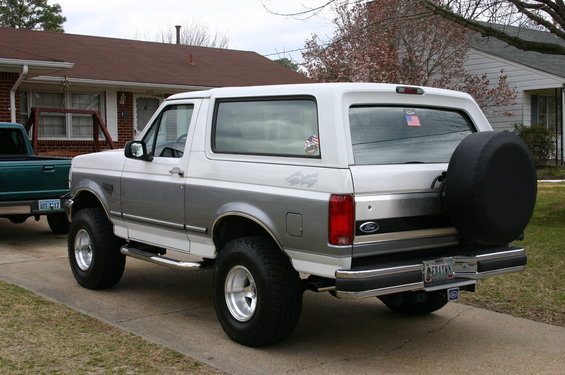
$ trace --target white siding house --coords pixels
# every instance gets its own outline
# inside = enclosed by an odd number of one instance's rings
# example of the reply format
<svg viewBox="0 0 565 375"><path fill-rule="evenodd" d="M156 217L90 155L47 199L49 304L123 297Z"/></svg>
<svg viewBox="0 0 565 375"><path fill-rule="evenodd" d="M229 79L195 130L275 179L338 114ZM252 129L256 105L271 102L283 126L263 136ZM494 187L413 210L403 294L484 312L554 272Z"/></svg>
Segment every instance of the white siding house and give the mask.
<svg viewBox="0 0 565 375"><path fill-rule="evenodd" d="M563 163L564 127L563 123L565 102L565 55L548 55L539 53L522 51L494 38L478 38L471 40L471 48L468 54L465 67L469 73L480 75L486 73L492 82L497 82L501 69L507 76L509 86L516 91L515 105L496 107L486 115L495 130L507 130L512 131L516 122L529 126L534 125L541 125L547 127L556 137L556 149L555 156L557 161ZM522 37L527 39L557 43L565 43L549 33L533 30L513 28L506 26L505 31L514 31ZM511 112L512 116L504 116L503 112Z"/></svg>

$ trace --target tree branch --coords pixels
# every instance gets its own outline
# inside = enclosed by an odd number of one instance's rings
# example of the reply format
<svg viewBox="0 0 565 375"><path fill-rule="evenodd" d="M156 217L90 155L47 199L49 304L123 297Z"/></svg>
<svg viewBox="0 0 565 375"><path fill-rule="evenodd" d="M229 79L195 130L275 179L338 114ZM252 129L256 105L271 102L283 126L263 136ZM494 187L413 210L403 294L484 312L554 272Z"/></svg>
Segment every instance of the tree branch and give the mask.
<svg viewBox="0 0 565 375"><path fill-rule="evenodd" d="M559 22L558 18L560 15L551 11L551 9L544 6L543 5L539 8L534 8L523 2L518 0L507 0L516 6L517 9L522 13L539 24L545 27L553 33L559 37L565 40L565 32L561 30L550 22L543 18L531 12L525 8L535 9L539 9L543 11L549 15L555 20ZM562 23L561 26L565 27Z"/></svg>
<svg viewBox="0 0 565 375"><path fill-rule="evenodd" d="M435 14L439 15L467 28L479 32L484 35L494 37L507 43L510 45L522 50L550 54L565 55L565 47L556 43L549 43L535 42L522 39L486 25L463 17L448 10L430 0L421 0L422 5Z"/></svg>

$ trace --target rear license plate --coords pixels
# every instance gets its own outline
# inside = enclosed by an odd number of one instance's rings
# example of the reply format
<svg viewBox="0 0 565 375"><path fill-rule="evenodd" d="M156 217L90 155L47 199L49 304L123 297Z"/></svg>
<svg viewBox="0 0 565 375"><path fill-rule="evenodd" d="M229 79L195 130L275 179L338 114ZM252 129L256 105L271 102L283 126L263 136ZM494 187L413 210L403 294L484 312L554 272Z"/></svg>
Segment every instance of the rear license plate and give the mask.
<svg viewBox="0 0 565 375"><path fill-rule="evenodd" d="M447 280L454 278L453 263L453 259L447 258L443 259L429 261L424 261L424 280L426 284Z"/></svg>
<svg viewBox="0 0 565 375"><path fill-rule="evenodd" d="M60 210L61 208L61 204L60 199L51 199L47 200L39 200L39 210L42 211Z"/></svg>

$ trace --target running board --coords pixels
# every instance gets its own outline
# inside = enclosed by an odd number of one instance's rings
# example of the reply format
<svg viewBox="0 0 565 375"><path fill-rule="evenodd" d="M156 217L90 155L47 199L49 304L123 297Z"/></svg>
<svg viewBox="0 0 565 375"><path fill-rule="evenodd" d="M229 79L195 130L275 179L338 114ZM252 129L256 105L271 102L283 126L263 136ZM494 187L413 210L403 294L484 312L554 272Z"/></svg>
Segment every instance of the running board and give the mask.
<svg viewBox="0 0 565 375"><path fill-rule="evenodd" d="M160 256L156 254L131 247L127 246L121 246L120 252L125 255L138 259L171 268L183 270L199 269L205 267L204 262L189 262L179 261L171 258Z"/></svg>

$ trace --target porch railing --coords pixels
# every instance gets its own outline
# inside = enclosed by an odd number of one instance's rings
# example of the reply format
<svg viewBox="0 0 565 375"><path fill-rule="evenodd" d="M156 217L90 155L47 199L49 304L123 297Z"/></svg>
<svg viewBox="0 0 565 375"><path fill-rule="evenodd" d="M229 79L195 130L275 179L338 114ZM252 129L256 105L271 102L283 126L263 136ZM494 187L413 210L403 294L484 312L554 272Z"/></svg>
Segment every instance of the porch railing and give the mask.
<svg viewBox="0 0 565 375"><path fill-rule="evenodd" d="M87 110L67 109L45 108L33 107L31 110L30 116L25 126L28 135L31 129L32 133L32 146L36 153L38 152L40 117L41 113L53 113L74 114L91 115L93 118L92 127L93 125L93 143L94 151L96 152L100 151L99 138L99 131L101 131L111 150L115 148L115 146L100 115L99 111Z"/></svg>

